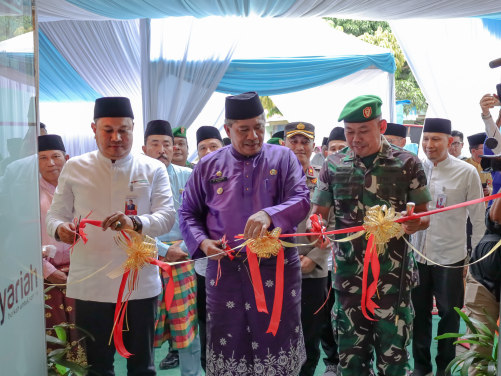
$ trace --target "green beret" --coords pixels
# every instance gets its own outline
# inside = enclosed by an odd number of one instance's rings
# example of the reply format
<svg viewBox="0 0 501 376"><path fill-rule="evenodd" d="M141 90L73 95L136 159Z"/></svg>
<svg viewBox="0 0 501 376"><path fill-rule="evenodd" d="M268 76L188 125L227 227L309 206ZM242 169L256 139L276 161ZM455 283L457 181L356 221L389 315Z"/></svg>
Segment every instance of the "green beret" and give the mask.
<svg viewBox="0 0 501 376"><path fill-rule="evenodd" d="M282 138L274 137L272 138L271 138L266 142L269 144L274 144L283 146L284 144L284 142Z"/></svg>
<svg viewBox="0 0 501 376"><path fill-rule="evenodd" d="M178 127L173 129L172 128L173 137L187 138L186 137L186 128L184 127Z"/></svg>
<svg viewBox="0 0 501 376"><path fill-rule="evenodd" d="M339 117L338 121L344 120L346 122L358 123L365 122L372 120L381 115L381 111L382 101L378 96L372 95L364 95L355 98L348 102L343 109Z"/></svg>

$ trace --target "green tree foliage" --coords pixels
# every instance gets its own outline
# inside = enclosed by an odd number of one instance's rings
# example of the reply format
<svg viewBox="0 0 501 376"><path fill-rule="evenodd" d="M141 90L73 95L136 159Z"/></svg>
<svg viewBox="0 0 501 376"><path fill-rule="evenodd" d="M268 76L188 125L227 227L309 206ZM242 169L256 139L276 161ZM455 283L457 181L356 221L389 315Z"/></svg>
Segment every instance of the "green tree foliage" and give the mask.
<svg viewBox="0 0 501 376"><path fill-rule="evenodd" d="M408 99L412 104L404 106L404 111L407 115L414 106L418 112L425 112L427 108L426 100L420 89L400 47L388 23L383 21L352 20L350 19L325 18L326 21L333 27L348 34L351 34L368 43L389 49L393 52L397 69L395 73L395 83L396 99L401 100Z"/></svg>
<svg viewBox="0 0 501 376"><path fill-rule="evenodd" d="M27 16L0 16L0 41L6 40L33 30L31 19L31 17Z"/></svg>
<svg viewBox="0 0 501 376"><path fill-rule="evenodd" d="M283 116L283 115L273 102L268 96L261 96L260 99L264 109L266 110L267 118L271 118L274 115L279 115Z"/></svg>

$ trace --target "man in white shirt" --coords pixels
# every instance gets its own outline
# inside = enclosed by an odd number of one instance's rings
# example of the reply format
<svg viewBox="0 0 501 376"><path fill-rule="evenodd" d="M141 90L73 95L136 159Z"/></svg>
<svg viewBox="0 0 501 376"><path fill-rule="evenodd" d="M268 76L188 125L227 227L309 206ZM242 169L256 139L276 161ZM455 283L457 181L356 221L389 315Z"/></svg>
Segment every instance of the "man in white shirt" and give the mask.
<svg viewBox="0 0 501 376"><path fill-rule="evenodd" d="M91 219L102 220L102 228L87 225L85 229L89 241L85 244L80 240L73 249L68 278L67 296L76 299L76 324L94 335L95 341L88 341L87 356L91 374L114 375L113 364L115 348L108 345L114 322L114 312L121 278L110 279L106 274L122 265L127 258L126 252L115 243L116 231L130 229L153 237L169 232L175 220L175 213L168 175L162 163L145 155L134 155L130 153L133 140L133 114L129 99L121 97L97 98L94 110L94 121L91 125L99 150L73 158L67 162L61 173L51 207L47 215L47 233L59 240L72 245L76 235L73 218L83 218L90 214ZM127 361L128 375L155 375L153 347L154 323L158 296L161 290L158 267L149 265L139 271L135 289L130 296L127 311L128 332L124 332L124 344L127 350L133 354ZM138 215L124 215L129 199L134 201ZM104 266L108 265L107 269L90 276ZM124 297L129 293L126 287Z"/></svg>
<svg viewBox="0 0 501 376"><path fill-rule="evenodd" d="M472 242L474 247L479 241L485 230L484 220L485 208L484 203L473 205L437 214L430 216L430 227L426 230L417 232L412 239L413 245L429 259L443 265L456 266L456 268L446 268L432 264L425 259L417 255L419 275L419 286L412 291L412 299L415 311L413 338L413 352L415 368L414 376L432 375L432 368L430 351L432 335L432 320L431 315L434 295L440 318L437 335L449 332L459 332L459 317L453 307L463 307L464 286L463 281L463 267L466 256L466 234L463 230L466 225L466 218L469 216L473 225ZM451 134L451 123L448 119L428 118L424 122L422 146L426 156L422 162L428 181L428 187L432 196L431 209L448 206L483 197L479 175L473 166L448 154L448 149L453 141ZM454 338L438 341L437 366L437 375L446 375L445 370L448 364L455 356Z"/></svg>

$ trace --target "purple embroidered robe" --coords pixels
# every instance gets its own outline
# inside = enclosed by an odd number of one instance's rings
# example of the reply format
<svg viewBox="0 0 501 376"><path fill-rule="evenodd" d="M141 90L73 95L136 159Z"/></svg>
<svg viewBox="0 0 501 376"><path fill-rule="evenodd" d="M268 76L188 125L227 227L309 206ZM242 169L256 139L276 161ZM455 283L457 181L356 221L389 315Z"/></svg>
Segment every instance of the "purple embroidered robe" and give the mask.
<svg viewBox="0 0 501 376"><path fill-rule="evenodd" d="M206 277L207 307L207 375L297 375L305 358L300 318L301 275L298 254L295 248L285 248L284 297L280 324L276 337L266 332L270 321L274 298L276 257L260 261L260 270L269 314L257 312L245 251L232 261L226 258L221 259L221 276L216 284L218 262L209 260ZM211 153L197 164L185 188L182 205L179 211L181 230L189 251L194 258L205 256L198 246L205 239L219 239L225 234L232 248L241 242L234 241L234 236L243 233L248 217L262 209L272 218L272 227L280 227L283 233L292 233L309 211L309 192L302 169L295 155L286 147L264 144L260 152L252 157L241 156L231 145Z"/></svg>

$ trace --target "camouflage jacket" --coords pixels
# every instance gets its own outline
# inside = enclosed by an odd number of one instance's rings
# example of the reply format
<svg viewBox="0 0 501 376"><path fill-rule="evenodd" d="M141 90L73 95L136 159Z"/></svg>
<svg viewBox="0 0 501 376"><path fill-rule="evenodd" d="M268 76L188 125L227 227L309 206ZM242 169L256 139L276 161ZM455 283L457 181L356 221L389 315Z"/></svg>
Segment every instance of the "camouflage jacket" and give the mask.
<svg viewBox="0 0 501 376"><path fill-rule="evenodd" d="M391 206L397 211L405 211L406 203L410 201L420 204L430 201L431 197L426 186L426 177L421 163L416 155L390 144L382 137L381 147L371 167L367 169L360 158L354 155L353 151L348 147L328 157L321 170L312 202L323 207L333 206L335 228L339 229L362 225L366 210L375 205L384 205ZM367 241L363 236L351 241L338 243L335 249L335 263L334 288L339 291L361 294L363 262ZM401 264L406 245L403 239L393 239L387 245L386 252L379 256L381 270L378 285L378 294L393 294L398 292L400 283ZM408 252L408 258L405 266L407 270L405 284L407 290L411 288L413 262L412 252ZM339 235L339 239L348 235Z"/></svg>

